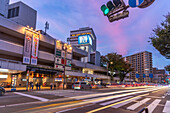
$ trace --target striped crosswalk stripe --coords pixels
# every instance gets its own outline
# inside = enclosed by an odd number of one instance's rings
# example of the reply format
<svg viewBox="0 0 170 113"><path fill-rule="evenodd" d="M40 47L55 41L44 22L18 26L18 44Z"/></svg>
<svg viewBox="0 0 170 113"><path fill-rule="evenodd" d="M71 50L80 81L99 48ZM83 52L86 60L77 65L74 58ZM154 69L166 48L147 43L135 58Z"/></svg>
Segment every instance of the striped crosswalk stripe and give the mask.
<svg viewBox="0 0 170 113"><path fill-rule="evenodd" d="M160 102L162 100L159 99L154 100L148 107L147 106L149 113L152 113L157 106ZM143 111L143 113L144 113L144 112Z"/></svg>
<svg viewBox="0 0 170 113"><path fill-rule="evenodd" d="M163 110L164 113L170 113L170 101L167 101Z"/></svg>
<svg viewBox="0 0 170 113"><path fill-rule="evenodd" d="M132 110L134 110L145 103L151 99L152 98L146 98L128 107L127 109Z"/></svg>
<svg viewBox="0 0 170 113"><path fill-rule="evenodd" d="M101 105L105 106L106 105L110 104L123 100L127 99L132 97L133 96L129 96L127 97L126 97L114 100L110 101L100 104Z"/></svg>
<svg viewBox="0 0 170 113"><path fill-rule="evenodd" d="M117 104L111 107L114 108L118 108L132 102L136 100L141 98L142 97L139 97L135 98L131 100L123 102L124 103Z"/></svg>

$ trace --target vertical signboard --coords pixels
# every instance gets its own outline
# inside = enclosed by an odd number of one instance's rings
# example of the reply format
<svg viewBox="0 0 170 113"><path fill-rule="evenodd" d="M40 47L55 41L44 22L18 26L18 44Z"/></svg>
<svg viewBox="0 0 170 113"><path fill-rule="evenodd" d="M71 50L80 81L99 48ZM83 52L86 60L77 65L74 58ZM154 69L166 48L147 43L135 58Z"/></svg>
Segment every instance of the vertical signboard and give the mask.
<svg viewBox="0 0 170 113"><path fill-rule="evenodd" d="M39 42L39 34L34 33L33 35L32 48L31 62L32 65L37 65L38 52Z"/></svg>
<svg viewBox="0 0 170 113"><path fill-rule="evenodd" d="M32 40L32 32L31 32L27 30L25 32L24 48L23 53L23 63L28 64L30 64L31 48Z"/></svg>

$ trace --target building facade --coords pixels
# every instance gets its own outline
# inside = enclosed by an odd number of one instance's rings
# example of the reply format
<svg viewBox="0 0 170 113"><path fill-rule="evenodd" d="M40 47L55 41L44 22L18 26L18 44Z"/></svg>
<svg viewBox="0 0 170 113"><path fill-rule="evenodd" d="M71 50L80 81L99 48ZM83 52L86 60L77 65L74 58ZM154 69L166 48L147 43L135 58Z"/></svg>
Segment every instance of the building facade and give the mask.
<svg viewBox="0 0 170 113"><path fill-rule="evenodd" d="M138 53L128 56L125 57L125 61L126 61L131 64L131 67L135 70L129 74L127 78L134 80L132 81L143 82L151 82L152 80L152 73L153 75L152 71L153 73L152 66L152 53L147 51L142 52Z"/></svg>
<svg viewBox="0 0 170 113"><path fill-rule="evenodd" d="M9 85L17 87L26 87L27 80L34 83L34 86L37 82L42 84L42 86L49 86L51 82L56 83L58 87L62 87L65 80L67 85L68 86L77 81L88 81L92 83L103 82L107 82L109 78L106 75L107 70L103 67L93 64L87 62L83 62L82 59L89 56L88 52L79 48L75 46L70 45L56 38L44 33L43 31L36 31L33 27L31 22L27 27L18 21L10 18L4 18L4 16L0 16L0 74L0 86L2 83L5 87L8 83ZM19 11L23 9L19 8Z"/></svg>
<svg viewBox="0 0 170 113"><path fill-rule="evenodd" d="M70 34L69 43L75 47L79 48L86 51L88 54L88 56L80 59L82 60L80 61L87 63L87 62L93 64L100 66L100 56L101 56L99 51L96 50L96 36L93 29L89 27L84 27L86 28L80 28L77 30L70 31Z"/></svg>
<svg viewBox="0 0 170 113"><path fill-rule="evenodd" d="M163 83L164 80L166 80L166 76L167 77L164 69L153 68L154 82L157 83Z"/></svg>

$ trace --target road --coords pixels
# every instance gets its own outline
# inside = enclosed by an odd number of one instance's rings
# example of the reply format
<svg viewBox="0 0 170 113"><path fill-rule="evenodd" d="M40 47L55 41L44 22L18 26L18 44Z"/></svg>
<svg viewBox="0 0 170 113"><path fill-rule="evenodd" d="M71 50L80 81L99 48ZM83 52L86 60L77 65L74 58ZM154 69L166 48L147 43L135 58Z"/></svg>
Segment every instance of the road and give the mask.
<svg viewBox="0 0 170 113"><path fill-rule="evenodd" d="M118 112L125 113L138 113L142 108L147 107L149 111L149 113L170 113L170 88L166 87L144 87L142 88L138 88L116 89L111 89L113 88L105 89L100 89L85 91L63 90L51 90L41 91L19 92L10 92L5 95L0 97L0 113L120 113Z"/></svg>

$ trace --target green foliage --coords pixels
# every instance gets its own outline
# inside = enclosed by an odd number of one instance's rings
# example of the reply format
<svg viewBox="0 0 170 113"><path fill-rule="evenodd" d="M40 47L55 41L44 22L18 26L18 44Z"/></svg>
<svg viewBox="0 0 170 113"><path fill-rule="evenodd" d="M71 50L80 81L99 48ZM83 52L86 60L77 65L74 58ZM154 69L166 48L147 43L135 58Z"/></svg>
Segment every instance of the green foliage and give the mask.
<svg viewBox="0 0 170 113"><path fill-rule="evenodd" d="M122 56L123 55L120 55L116 53L108 53L107 55L103 56L101 56L101 64L106 65L104 66L108 66L108 71L115 72L117 73L120 79L120 81L123 81L127 73L131 72L132 71L134 70L131 68L130 69L131 65L125 62ZM111 75L111 78L113 78L113 75Z"/></svg>
<svg viewBox="0 0 170 113"><path fill-rule="evenodd" d="M169 14L164 17L166 18L165 21L162 22L160 26L157 26L154 30L153 28L153 33L151 37L150 36L151 42L151 43L160 53L160 54L164 56L168 59L170 59L170 13L167 13Z"/></svg>
<svg viewBox="0 0 170 113"><path fill-rule="evenodd" d="M165 68L165 70L170 72L170 65L167 65Z"/></svg>

